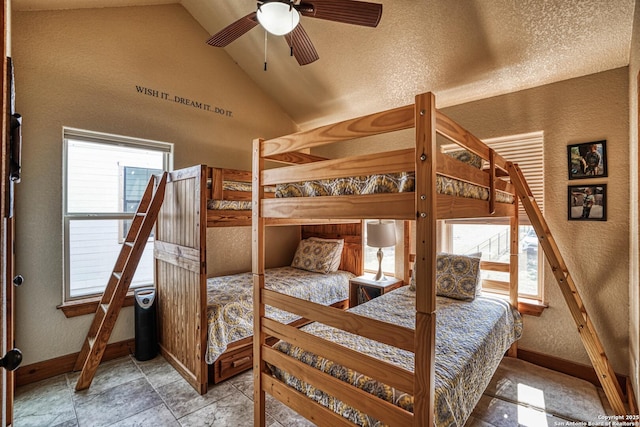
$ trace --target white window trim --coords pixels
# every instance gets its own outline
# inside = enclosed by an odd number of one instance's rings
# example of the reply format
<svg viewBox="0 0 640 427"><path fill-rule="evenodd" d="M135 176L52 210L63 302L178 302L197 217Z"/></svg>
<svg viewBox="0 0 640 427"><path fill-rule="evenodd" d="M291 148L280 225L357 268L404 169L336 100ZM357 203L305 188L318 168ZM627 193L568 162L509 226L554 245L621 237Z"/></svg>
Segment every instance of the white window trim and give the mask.
<svg viewBox="0 0 640 427"><path fill-rule="evenodd" d="M67 200L68 142L71 139L110 145L144 149L152 149L164 153L163 160L163 169L169 171L173 170L173 161L174 143L137 138L113 134L91 131L68 127L63 127L62 135L63 139L62 190L63 204L62 208L63 228L63 251L64 255L63 274L63 288L62 293L63 303L89 298L93 295L85 295L71 298L70 291L70 273L69 232L71 220L94 220L98 219L113 220L124 220L133 218L131 213L95 212L79 212L69 213Z"/></svg>

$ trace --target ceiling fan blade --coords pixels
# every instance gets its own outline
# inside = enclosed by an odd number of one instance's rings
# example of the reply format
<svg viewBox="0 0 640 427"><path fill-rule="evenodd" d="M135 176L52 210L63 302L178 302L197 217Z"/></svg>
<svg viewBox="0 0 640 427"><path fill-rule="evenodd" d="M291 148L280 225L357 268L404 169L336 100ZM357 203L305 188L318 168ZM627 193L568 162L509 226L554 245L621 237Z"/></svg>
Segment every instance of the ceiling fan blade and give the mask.
<svg viewBox="0 0 640 427"><path fill-rule="evenodd" d="M347 1L343 0L304 0L295 8L304 16L344 23L373 27L377 26L381 18L382 12L382 6L381 4L352 0Z"/></svg>
<svg viewBox="0 0 640 427"><path fill-rule="evenodd" d="M298 24L292 32L285 35L285 38L288 44L292 48L293 55L301 66L311 63L319 59L319 57L309 37L301 24Z"/></svg>
<svg viewBox="0 0 640 427"><path fill-rule="evenodd" d="M219 47L225 47L232 42L249 31L258 24L256 12L251 12L251 13L231 24L209 38L206 43L212 46Z"/></svg>

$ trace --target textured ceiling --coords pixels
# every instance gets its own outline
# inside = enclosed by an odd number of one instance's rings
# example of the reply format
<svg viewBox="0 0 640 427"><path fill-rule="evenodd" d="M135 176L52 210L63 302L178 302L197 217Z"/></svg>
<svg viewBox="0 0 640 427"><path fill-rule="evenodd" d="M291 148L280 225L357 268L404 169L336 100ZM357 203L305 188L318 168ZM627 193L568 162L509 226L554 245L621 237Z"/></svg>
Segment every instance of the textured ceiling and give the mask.
<svg viewBox="0 0 640 427"><path fill-rule="evenodd" d="M263 71L265 52L265 32L258 26L225 48L228 54L303 128L411 103L418 92L432 91L436 93L439 108L628 65L635 0L379 0L383 5L383 14L378 28L362 27L303 17L301 22L314 44L320 60L302 67L291 57L284 38L269 36L267 44L268 71ZM21 10L77 8L172 3L181 3L210 34L214 34L235 20L255 10L255 0L13 0L13 8Z"/></svg>

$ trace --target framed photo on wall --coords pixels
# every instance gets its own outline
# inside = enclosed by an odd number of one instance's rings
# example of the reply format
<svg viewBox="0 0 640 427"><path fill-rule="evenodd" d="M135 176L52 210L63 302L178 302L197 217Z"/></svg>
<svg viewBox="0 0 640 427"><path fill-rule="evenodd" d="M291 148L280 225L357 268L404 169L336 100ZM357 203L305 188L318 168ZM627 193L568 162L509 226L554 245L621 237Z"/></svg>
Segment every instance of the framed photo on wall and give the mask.
<svg viewBox="0 0 640 427"><path fill-rule="evenodd" d="M568 220L577 220L606 221L606 209L607 205L606 198L606 184L595 184L597 185L574 186L568 186Z"/></svg>
<svg viewBox="0 0 640 427"><path fill-rule="evenodd" d="M607 177L607 171L606 146L606 140L598 141L569 145L568 148L568 157L569 179L579 179L601 177Z"/></svg>

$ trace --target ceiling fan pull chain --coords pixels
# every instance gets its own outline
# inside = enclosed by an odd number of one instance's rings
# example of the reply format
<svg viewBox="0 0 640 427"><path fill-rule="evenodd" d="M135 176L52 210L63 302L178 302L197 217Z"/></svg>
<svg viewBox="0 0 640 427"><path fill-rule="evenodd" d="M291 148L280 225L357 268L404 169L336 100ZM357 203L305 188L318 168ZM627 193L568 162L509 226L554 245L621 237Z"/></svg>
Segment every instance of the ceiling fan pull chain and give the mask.
<svg viewBox="0 0 640 427"><path fill-rule="evenodd" d="M268 33L265 29L264 51L264 71L267 71L267 45Z"/></svg>

